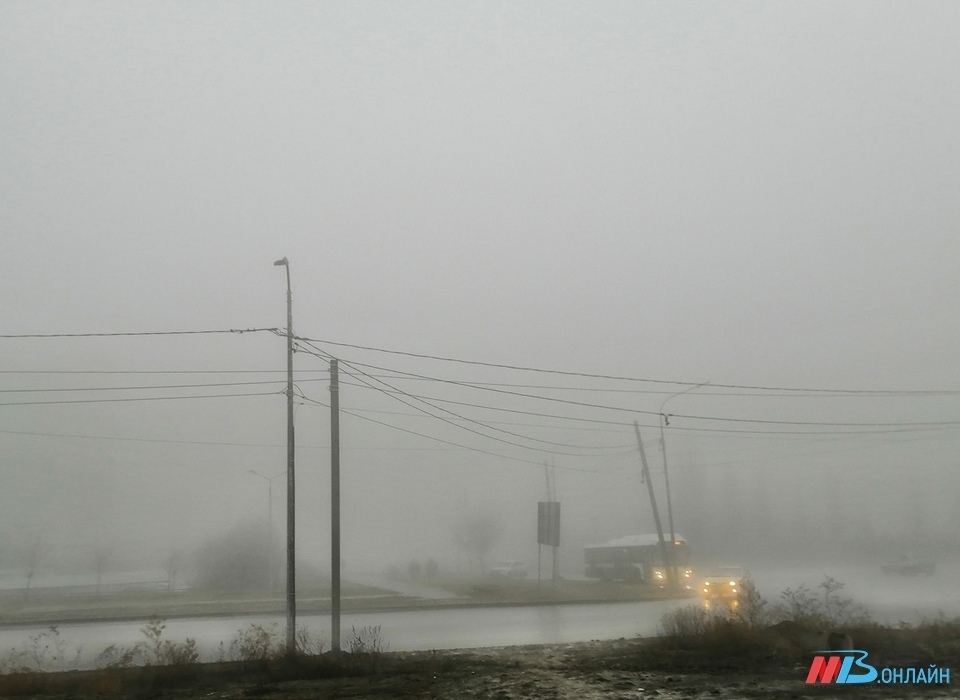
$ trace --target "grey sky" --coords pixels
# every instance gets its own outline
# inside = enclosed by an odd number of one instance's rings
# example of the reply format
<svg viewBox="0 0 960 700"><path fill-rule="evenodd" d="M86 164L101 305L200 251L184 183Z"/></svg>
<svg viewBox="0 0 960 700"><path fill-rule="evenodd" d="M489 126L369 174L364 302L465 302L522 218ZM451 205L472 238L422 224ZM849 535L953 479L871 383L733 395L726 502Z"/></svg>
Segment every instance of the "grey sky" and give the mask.
<svg viewBox="0 0 960 700"><path fill-rule="evenodd" d="M192 330L284 326L284 281L273 260L290 257L298 334L328 340L498 363L685 382L831 389L958 390L960 260L959 6L954 2L527 3L365 2L297 3L0 2L0 294L3 334ZM31 484L30 509L53 496L37 470L76 475L77 455L111 494L103 506L135 519L132 494L156 493L158 513L171 501L228 521L255 511L266 497L245 469L282 470L283 397L226 400L0 408L0 423L11 431L271 445L275 448L156 446L145 443L0 434L0 471ZM411 532L437 531L421 497L388 499L407 483L444 496L439 515L453 517L464 494L521 522L540 493L544 458L569 469L614 470L611 475L561 476L581 498L576 521L618 534L630 517L606 528L597 513L608 499L626 508L638 492L635 455L587 459L511 448L433 421L378 414L376 419L535 463L527 466L357 421L345 424L345 446L431 448L356 453L351 466L358 501L377 504L367 524L414 512ZM283 342L274 336L0 341L0 366L7 370L283 370ZM960 420L957 397L811 399L701 396L702 391L671 401L670 412L728 418L899 423ZM958 489L955 430L905 434L911 442L833 441L816 461L855 474L879 463L899 475L904 464L921 462L938 471L919 480ZM827 437L733 439L695 433L677 433L677 462L764 464L774 476L808 465ZM570 382L327 348L343 357L465 381ZM303 445L326 445L326 411L307 405L297 409ZM345 407L411 412L399 404L348 386ZM78 378L0 374L6 388L58 388ZM322 489L326 455L304 449L304 483ZM668 393L637 395L630 406L653 412L678 385L643 387ZM630 445L632 429L586 436L582 444ZM580 415L575 409L518 401L504 407ZM578 442L578 433L515 428L553 441ZM120 385L164 383L162 376L109 378ZM323 370L321 360L298 353L298 369ZM448 390L447 398L481 403L482 396ZM479 420L525 420L490 412L470 414ZM302 389L326 402L324 382ZM178 491L177 477L203 485ZM198 520L178 518L192 532Z"/></svg>

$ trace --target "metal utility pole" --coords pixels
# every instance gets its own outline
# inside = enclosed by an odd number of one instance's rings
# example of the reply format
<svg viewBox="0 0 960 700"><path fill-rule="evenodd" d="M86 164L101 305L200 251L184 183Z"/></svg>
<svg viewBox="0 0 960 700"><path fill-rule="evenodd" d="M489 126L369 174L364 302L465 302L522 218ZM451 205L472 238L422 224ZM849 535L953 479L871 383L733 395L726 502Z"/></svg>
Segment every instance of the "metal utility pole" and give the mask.
<svg viewBox="0 0 960 700"><path fill-rule="evenodd" d="M296 598L295 555L295 456L293 385L293 343L292 320L292 296L289 263L286 257L274 262L274 266L285 266L287 285L287 455L287 584L286 588L287 604L287 654L291 656L296 655Z"/></svg>
<svg viewBox="0 0 960 700"><path fill-rule="evenodd" d="M668 467L664 428L669 422L668 415L663 412L664 407L668 401L702 386L709 384L709 382L703 382L668 397L662 402L659 413L660 420L659 420L666 490L667 499L668 517L671 537L671 541L676 541L676 536L674 525Z"/></svg>
<svg viewBox="0 0 960 700"><path fill-rule="evenodd" d="M673 540L669 549L666 545L662 526L657 506L648 464L640 432L638 423L634 421L635 430L641 457L642 473L647 486L658 535L659 545L664 563L667 568L671 587L677 587L676 571L674 567L672 554L674 546Z"/></svg>
<svg viewBox="0 0 960 700"><path fill-rule="evenodd" d="M340 652L341 620L340 523L340 450L339 427L339 394L338 359L330 359L330 383L331 401L330 405L331 425L331 575L331 651Z"/></svg>

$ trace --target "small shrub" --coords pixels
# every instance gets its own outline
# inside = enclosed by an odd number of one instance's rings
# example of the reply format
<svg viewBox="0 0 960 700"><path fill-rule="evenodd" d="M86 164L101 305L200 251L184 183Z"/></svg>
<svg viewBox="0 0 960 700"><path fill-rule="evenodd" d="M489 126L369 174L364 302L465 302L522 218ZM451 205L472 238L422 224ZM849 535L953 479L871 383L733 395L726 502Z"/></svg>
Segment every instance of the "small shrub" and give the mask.
<svg viewBox="0 0 960 700"><path fill-rule="evenodd" d="M125 668L133 666L154 665L173 665L190 664L199 662L199 650L195 639L189 638L182 644L163 639L166 626L164 618L154 616L149 619L141 630L146 640L127 647L111 645L97 656L96 665L100 668Z"/></svg>
<svg viewBox="0 0 960 700"><path fill-rule="evenodd" d="M365 654L378 655L385 650L380 625L374 626L366 626L359 629L352 627L352 637L348 640L347 647L348 651L353 654Z"/></svg>
<svg viewBox="0 0 960 700"><path fill-rule="evenodd" d="M147 640L146 645L155 663L160 663L163 647L163 633L166 627L164 618L157 616L150 617L142 629L141 627L141 632Z"/></svg>
<svg viewBox="0 0 960 700"><path fill-rule="evenodd" d="M774 610L774 616L782 620L791 620L806 627L817 628L831 628L864 625L869 623L869 614L865 607L848 598L842 598L837 593L845 585L826 575L819 587L824 591L822 599L803 584L795 589L786 589L781 595L781 603Z"/></svg>
<svg viewBox="0 0 960 700"><path fill-rule="evenodd" d="M157 662L164 665L174 665L193 664L199 662L199 650L195 639L191 638L187 638L186 642L180 643L172 642L168 640L164 641L159 651Z"/></svg>
<svg viewBox="0 0 960 700"><path fill-rule="evenodd" d="M741 582L739 604L736 613L741 621L751 627L758 627L765 626L770 620L771 615L766 608L767 602L757 590L751 579L746 579Z"/></svg>
<svg viewBox="0 0 960 700"><path fill-rule="evenodd" d="M239 632L230 645L230 660L242 661L263 660L282 656L285 650L285 646L277 629L277 625L273 624L268 627L258 624L252 624L247 628Z"/></svg>
<svg viewBox="0 0 960 700"><path fill-rule="evenodd" d="M709 610L699 605L692 605L676 609L663 615L660 622L661 629L664 636L681 639L702 637L714 626L722 613L715 610Z"/></svg>
<svg viewBox="0 0 960 700"><path fill-rule="evenodd" d="M95 662L96 666L101 669L114 668L126 668L137 665L142 665L146 663L145 656L145 651L142 644L137 644L130 647L122 647L115 645L110 645L99 654Z"/></svg>
<svg viewBox="0 0 960 700"><path fill-rule="evenodd" d="M309 631L306 625L298 625L296 631L296 646L298 653L309 655L321 655L325 650L326 646L323 638Z"/></svg>
<svg viewBox="0 0 960 700"><path fill-rule="evenodd" d="M67 644L61 636L57 625L51 625L45 630L29 638L20 649L12 648L5 657L0 658L0 673L11 673L61 671L72 666L77 666L82 649L77 649L74 655L68 658Z"/></svg>

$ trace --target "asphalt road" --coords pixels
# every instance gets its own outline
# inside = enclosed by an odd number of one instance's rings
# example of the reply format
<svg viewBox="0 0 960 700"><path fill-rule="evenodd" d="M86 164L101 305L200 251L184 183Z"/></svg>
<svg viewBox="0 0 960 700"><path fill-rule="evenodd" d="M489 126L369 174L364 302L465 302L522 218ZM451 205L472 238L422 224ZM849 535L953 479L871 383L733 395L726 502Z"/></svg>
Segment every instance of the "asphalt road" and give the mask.
<svg viewBox="0 0 960 700"><path fill-rule="evenodd" d="M385 649L395 651L559 643L655 635L661 615L674 608L690 604L689 600L618 603L550 605L503 607L452 607L441 609L351 613L342 616L342 647L347 648L354 630L378 626ZM815 595L824 593L819 585L828 575L845 585L838 593L865 605L876 620L891 623L903 621L913 623L943 615L950 618L960 616L960 563L941 564L934 576L907 577L884 575L872 567L830 566L819 568L753 570L752 574L762 595L772 604L779 602L781 591L805 584ZM277 616L238 616L234 617L172 619L166 623L165 638L177 643L194 637L206 661L218 658L221 642L226 651L238 633L256 623L274 631L280 641L284 638L285 619ZM71 666L90 667L99 653L110 645L127 646L143 641L142 623L119 622L59 625L59 644ZM13 651L30 649L40 634L39 645L57 647L46 627L0 629L0 661ZM315 635L330 643L330 619L328 615L309 615L298 619ZM403 594L428 598L435 592L426 590L405 590Z"/></svg>

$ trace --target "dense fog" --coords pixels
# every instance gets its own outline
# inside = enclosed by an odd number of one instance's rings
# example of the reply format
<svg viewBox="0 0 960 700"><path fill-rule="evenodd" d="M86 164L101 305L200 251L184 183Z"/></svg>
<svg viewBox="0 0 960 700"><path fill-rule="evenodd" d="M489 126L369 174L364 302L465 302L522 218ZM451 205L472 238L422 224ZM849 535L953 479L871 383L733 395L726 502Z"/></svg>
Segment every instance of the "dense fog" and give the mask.
<svg viewBox="0 0 960 700"><path fill-rule="evenodd" d="M499 559L538 563L537 503L554 495L562 504L560 571L582 577L584 545L656 530L633 426L639 423L664 528L687 539L695 562L731 561L755 567L856 562L872 568L905 552L947 563L960 558L960 336L956 300L960 294L960 168L957 3L867 3L255 3L73 4L0 2L0 532L0 581L4 591L53 584L59 576L141 575L189 586L223 586L223 579L276 585L282 574L287 492L286 277L273 261L288 258L293 304L297 546L302 582L325 579L330 557L330 357L340 359L342 538L345 575L424 567L479 575ZM254 565L239 559L211 572L223 551L245 552Z"/></svg>

